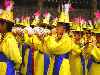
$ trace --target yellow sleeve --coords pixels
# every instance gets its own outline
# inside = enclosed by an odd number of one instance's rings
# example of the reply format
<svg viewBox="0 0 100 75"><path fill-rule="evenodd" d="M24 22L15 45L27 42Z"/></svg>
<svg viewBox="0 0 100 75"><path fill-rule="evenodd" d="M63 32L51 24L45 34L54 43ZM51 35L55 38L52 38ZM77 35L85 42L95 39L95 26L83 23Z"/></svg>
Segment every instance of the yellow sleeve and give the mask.
<svg viewBox="0 0 100 75"><path fill-rule="evenodd" d="M90 56L93 49L94 51L94 45L90 44L89 45L87 49L87 52Z"/></svg>
<svg viewBox="0 0 100 75"><path fill-rule="evenodd" d="M44 42L45 52L49 53L53 53L51 52L54 51L56 49L57 45L57 44L54 37L52 36L47 36L44 38Z"/></svg>
<svg viewBox="0 0 100 75"><path fill-rule="evenodd" d="M25 32L24 35L24 42L28 44L29 46L31 43L31 42L27 32Z"/></svg>
<svg viewBox="0 0 100 75"><path fill-rule="evenodd" d="M78 54L80 54L81 53L81 49L78 44L77 46L72 40L72 45L71 43L72 47L71 50Z"/></svg>
<svg viewBox="0 0 100 75"><path fill-rule="evenodd" d="M18 49L18 44L16 40L12 34L8 34L8 35L4 40L2 44L2 50L5 55L10 59L13 61L15 62L13 63L20 64L21 64L22 60L22 58L20 54L19 47Z"/></svg>
<svg viewBox="0 0 100 75"><path fill-rule="evenodd" d="M33 35L32 38L32 44L33 42L36 46L37 45L41 42L40 41L36 35Z"/></svg>
<svg viewBox="0 0 100 75"><path fill-rule="evenodd" d="M56 48L53 52L55 54L64 54L70 51L71 49L71 40L67 35L65 36L57 43L57 47Z"/></svg>
<svg viewBox="0 0 100 75"><path fill-rule="evenodd" d="M40 39L39 41L39 38L35 35L33 35L31 40L34 45L35 49L40 50L42 49L42 43Z"/></svg>
<svg viewBox="0 0 100 75"><path fill-rule="evenodd" d="M81 50L79 46L75 44L71 38L67 35L65 34L63 38L61 40L57 45L57 46L53 52L53 53L58 54L64 54L72 50L76 53L81 53Z"/></svg>
<svg viewBox="0 0 100 75"><path fill-rule="evenodd" d="M39 40L37 36L35 35L34 35L30 37L29 37L27 32L24 33L24 37L25 43L26 43L30 45L33 43L35 45L39 44L40 41Z"/></svg>
<svg viewBox="0 0 100 75"><path fill-rule="evenodd" d="M70 41L68 37L64 37L60 42L56 42L55 38L51 36L49 36L45 38L46 40L46 46L48 47L46 47L49 53L50 52L52 54L63 54L69 52L71 49L71 42L70 44L71 40Z"/></svg>
<svg viewBox="0 0 100 75"><path fill-rule="evenodd" d="M94 60L100 61L100 49L96 47L94 47L94 49L92 51L92 56L96 59Z"/></svg>

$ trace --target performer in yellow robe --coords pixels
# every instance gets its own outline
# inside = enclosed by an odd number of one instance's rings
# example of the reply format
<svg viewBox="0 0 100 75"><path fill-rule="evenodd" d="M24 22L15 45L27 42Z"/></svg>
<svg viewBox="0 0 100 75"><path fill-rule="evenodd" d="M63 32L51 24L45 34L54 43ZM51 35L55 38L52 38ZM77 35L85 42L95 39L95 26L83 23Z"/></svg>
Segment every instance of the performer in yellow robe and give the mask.
<svg viewBox="0 0 100 75"><path fill-rule="evenodd" d="M91 53L93 49L93 44L95 44L95 39L90 29L88 30L83 31L85 32L85 34L82 39L83 40L81 40L83 45L82 54L82 59L81 57L82 61L83 65L84 63L83 67L84 69L83 70L85 75L88 75L89 72L91 67L92 61Z"/></svg>
<svg viewBox="0 0 100 75"><path fill-rule="evenodd" d="M100 48L95 47L92 52L93 60L90 70L88 75L99 75L100 73L99 69L100 71Z"/></svg>
<svg viewBox="0 0 100 75"><path fill-rule="evenodd" d="M76 53L72 51L70 55L70 63L71 71L71 75L83 75L82 67L81 56L82 55L77 55ZM79 45L80 47L80 51L82 46L81 45L81 41L80 41L82 37L82 32L80 28L78 28L72 31L74 36L72 39L74 39L75 44Z"/></svg>
<svg viewBox="0 0 100 75"><path fill-rule="evenodd" d="M55 55L53 55L47 52L44 52L49 55L49 63L50 61L49 66L47 71L47 75L53 75L53 71L55 58ZM57 38L57 32L56 28L53 28L51 31L52 37ZM44 47L45 45L44 50L47 50L44 42ZM45 37L46 37L46 36L45 35Z"/></svg>
<svg viewBox="0 0 100 75"><path fill-rule="evenodd" d="M95 45L94 43L94 47L92 53L91 51L93 61L89 72L89 75L100 75L100 28L97 29L99 30L94 31L96 36L96 41L97 41Z"/></svg>
<svg viewBox="0 0 100 75"><path fill-rule="evenodd" d="M21 59L20 53L18 47L18 43L15 38L13 34L11 32L7 32L9 33L6 33L5 38L4 36L3 40L0 45L0 60L3 62L0 62L0 68L1 66L0 70L0 72L1 70L0 75L14 75L15 74L15 70L14 65L15 64L17 69L18 69L21 63L22 57Z"/></svg>
<svg viewBox="0 0 100 75"><path fill-rule="evenodd" d="M70 69L70 65L69 61L68 57L69 59L68 53L71 52L72 49L75 53L80 54L81 53L81 49L80 51L79 46L74 43L67 33L64 33L62 37L58 42L55 37L51 36L49 36L45 37L45 45L48 53L56 55L55 56L55 62L53 71L53 75L71 75ZM59 31L57 32L60 32L60 30L63 31L63 26L59 27L61 28L58 28Z"/></svg>
<svg viewBox="0 0 100 75"><path fill-rule="evenodd" d="M34 60L34 66L31 67L34 67L34 75L44 75L44 55L42 47L42 43L38 36L39 35L37 34L41 32L37 32L36 34L34 34L30 37L29 38L27 34L25 34L25 42L31 46L34 45L34 56L32 57Z"/></svg>
<svg viewBox="0 0 100 75"><path fill-rule="evenodd" d="M34 67L35 71L34 69L34 75L44 75L44 55L43 51L42 44L41 40L35 35L33 37L33 43L35 48L34 55L34 62L35 62Z"/></svg>
<svg viewBox="0 0 100 75"><path fill-rule="evenodd" d="M21 58L20 52L18 46L18 42L16 40L15 36L11 31L13 25L14 27L14 24L12 20L12 16L13 17L11 12L9 11L3 11L2 16L0 14L0 33L3 34L2 38L0 38L1 39L0 42L0 75L15 75L15 69L19 69L19 67L22 61L22 56Z"/></svg>
<svg viewBox="0 0 100 75"><path fill-rule="evenodd" d="M30 27L26 27L24 30L24 41L25 39L22 49L22 59L21 72L22 75L32 75L32 53L33 49L31 45L33 45L29 42L31 41L28 41L30 37L29 38L29 32L33 33L31 31L31 28ZM30 35L31 37L32 35L33 34ZM29 29L30 31L28 31Z"/></svg>

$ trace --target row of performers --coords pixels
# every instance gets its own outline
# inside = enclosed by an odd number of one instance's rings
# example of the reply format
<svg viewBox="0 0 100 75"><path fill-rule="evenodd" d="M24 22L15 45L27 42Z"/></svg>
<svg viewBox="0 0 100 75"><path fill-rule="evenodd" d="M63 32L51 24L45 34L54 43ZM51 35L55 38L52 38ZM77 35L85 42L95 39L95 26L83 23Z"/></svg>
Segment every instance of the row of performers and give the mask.
<svg viewBox="0 0 100 75"><path fill-rule="evenodd" d="M54 27L50 30L41 28L42 27L29 28L31 27L25 27L23 30L23 26L17 26L13 27L14 23L5 19L1 18L0 21L0 30L1 34L0 43L0 71L0 75L15 75L15 70L19 72L19 74L24 75L99 75L100 65L100 26L98 25L96 29L91 30L87 28L83 29L78 29L80 27L76 27L77 29L70 29L70 22L65 23L60 21L58 22L56 27ZM12 29L12 33L11 31Z"/></svg>
<svg viewBox="0 0 100 75"><path fill-rule="evenodd" d="M100 50L99 52L100 46L100 27L98 23L95 29L89 27L85 27L83 31L83 28L79 25L71 25L73 29L74 30L70 29L70 25L68 11L66 14L63 12L62 11L58 21L57 23L56 21L56 25L51 27L50 25L45 27L46 28L50 28L51 30L40 28L42 27L36 27L32 29L33 28L27 27L26 21L24 25L23 21L22 24L14 25L13 15L13 13L12 12L8 10L4 10L0 15L0 75L15 75L17 72L14 71L18 71L20 75L87 75L87 74L91 75L95 75L99 74L100 71L99 70ZM48 14L43 23L43 27L49 23L50 15ZM33 21L33 25L39 24L37 19Z"/></svg>
<svg viewBox="0 0 100 75"><path fill-rule="evenodd" d="M79 26L80 27L75 26L74 30L70 30L70 25L68 12L67 10L66 15L62 11L59 21L56 26L53 26L51 30L46 29L46 30L40 27L33 28L33 29L29 27L24 28L26 24L21 24L24 25L24 26L20 26L18 25L14 27L13 18L11 11L13 4L11 4L11 5L7 3L8 5L6 10L1 12L0 13L0 75L16 75L16 73L19 73L19 75L99 75L100 65L100 25L98 24L96 28L96 29L91 30L86 27L84 31L83 28ZM46 21L49 21L50 15L45 19L44 18L44 23L49 23ZM33 21L33 25L37 25L35 24L38 23L37 17L36 16L36 20ZM13 30L12 28L13 26Z"/></svg>

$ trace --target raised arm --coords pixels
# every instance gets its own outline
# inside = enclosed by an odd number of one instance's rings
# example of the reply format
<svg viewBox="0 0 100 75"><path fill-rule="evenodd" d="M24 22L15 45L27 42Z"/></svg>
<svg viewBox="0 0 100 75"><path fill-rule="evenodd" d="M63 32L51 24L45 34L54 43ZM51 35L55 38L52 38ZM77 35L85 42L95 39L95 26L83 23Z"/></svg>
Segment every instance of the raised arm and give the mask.
<svg viewBox="0 0 100 75"><path fill-rule="evenodd" d="M95 60L100 62L100 48L94 47L95 48L91 51L93 52L91 53Z"/></svg>

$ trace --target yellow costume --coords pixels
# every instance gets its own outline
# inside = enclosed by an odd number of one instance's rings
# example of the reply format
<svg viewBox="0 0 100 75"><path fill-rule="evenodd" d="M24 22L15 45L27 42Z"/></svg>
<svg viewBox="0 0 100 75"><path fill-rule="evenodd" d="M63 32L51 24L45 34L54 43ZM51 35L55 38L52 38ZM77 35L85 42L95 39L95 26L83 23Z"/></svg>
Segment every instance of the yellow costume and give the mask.
<svg viewBox="0 0 100 75"><path fill-rule="evenodd" d="M33 35L32 41L33 39L32 43L33 43L35 48L34 55L34 59L35 63L34 68L35 66L35 70L34 73L35 71L34 75L44 75L44 54L41 52L43 52L42 49L43 51L42 47L42 43L36 35Z"/></svg>
<svg viewBox="0 0 100 75"><path fill-rule="evenodd" d="M71 75L83 75L83 72L82 72L82 63L81 63L81 56L76 54L75 52L72 51L72 53L70 54L70 68L71 68ZM76 40L73 35L74 35L75 32L75 35L80 35L80 34L78 34L79 32L82 32L82 28L81 29L79 25L74 25L72 27L73 30L72 31L74 31L74 33L72 34L73 38L71 39ZM79 48L81 50L81 42L80 39L78 40L79 42L78 44L75 45L77 45L80 46ZM78 33L77 33L78 32ZM77 34L76 33L77 33Z"/></svg>
<svg viewBox="0 0 100 75"><path fill-rule="evenodd" d="M28 37L28 34L25 34L25 42L30 45L34 45L34 58L33 56L34 60L34 75L44 75L44 54L42 54L42 49L43 51L42 46L42 44L38 37L35 35L34 35L30 37Z"/></svg>
<svg viewBox="0 0 100 75"><path fill-rule="evenodd" d="M13 16L13 12L11 12L12 8L13 8L13 4L11 0L7 1L8 0L5 0L5 4L6 6L5 10L3 10L2 14L0 16L0 23L2 21L5 23L2 25L7 25L9 27L6 27L7 31L8 31L0 44L0 75L15 75L15 68L18 69L22 61L22 59L20 55L20 52L18 46L18 41L17 43L16 39L13 34L9 32L11 27L14 25L13 21L14 23ZM9 5L6 5L7 2ZM2 24L0 24L1 27Z"/></svg>
<svg viewBox="0 0 100 75"><path fill-rule="evenodd" d="M57 42L55 38L56 37L50 36L45 37L45 46L47 47L46 50L47 48L47 53L56 54L56 55L60 55L68 53L72 50L76 53L80 54L81 51L80 50L78 46L74 44L74 43L70 37L69 38L68 34L64 34L61 40ZM61 66L59 70L59 74L56 75L71 75L70 68L69 59L63 58L63 60ZM54 75L54 73L52 74ZM56 67L56 69L57 69L57 68Z"/></svg>
<svg viewBox="0 0 100 75"><path fill-rule="evenodd" d="M78 55L74 52L73 51L70 55L70 65L71 71L71 75L82 75L83 74L82 71L82 66L81 59L80 55ZM80 48L80 50L81 50L81 49Z"/></svg>
<svg viewBox="0 0 100 75"><path fill-rule="evenodd" d="M100 48L95 47L92 52L92 55L94 59L92 60L94 60L91 66L91 68L89 72L89 75L99 75L100 73Z"/></svg>
<svg viewBox="0 0 100 75"><path fill-rule="evenodd" d="M21 70L21 74L26 75L32 75L32 55L33 49L31 45L33 44L30 42L30 38L28 34L28 33L27 29L24 33L24 41L25 39L22 49L22 61Z"/></svg>
<svg viewBox="0 0 100 75"><path fill-rule="evenodd" d="M100 44L99 39L100 38L98 37L97 42L98 43L94 44L94 47L91 53L93 61L89 72L89 75L100 75ZM94 34L95 32L97 37L98 35L99 36L100 34L100 28L98 24L98 29L97 27L95 31L94 29Z"/></svg>
<svg viewBox="0 0 100 75"><path fill-rule="evenodd" d="M8 59L12 60L14 62L13 64L15 63L16 66L16 69L18 69L21 63L21 60L22 60L21 56L20 56L20 53L18 48L18 44L15 38L12 33L7 33L3 41L2 41L1 45L0 45L1 47L0 47L1 49L0 49L0 52L2 52ZM1 70L0 75L9 75L9 74L12 75L11 73L13 73L13 75L14 75L14 72L12 72L10 73L10 72L6 72L11 70L12 71L10 68L14 69L14 67L7 66L7 63L6 62L0 62L0 66L2 67L0 69ZM7 70L7 67L9 68L9 70ZM12 64L9 64L9 65L12 65ZM0 57L1 58L1 57ZM8 73L8 74L7 74Z"/></svg>
<svg viewBox="0 0 100 75"><path fill-rule="evenodd" d="M85 65L84 64L85 75L88 75L89 72L91 67L92 61L91 53L93 49L93 45L94 45L96 40L95 40L94 36L90 36L88 39L87 36L83 36L82 40L83 48L82 50L82 54L84 61L83 61Z"/></svg>

